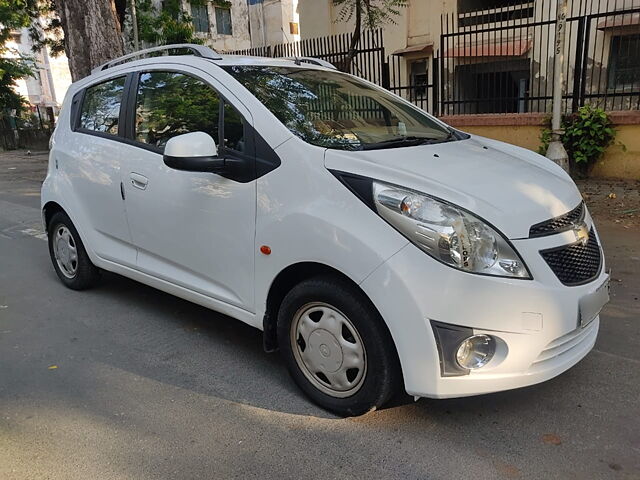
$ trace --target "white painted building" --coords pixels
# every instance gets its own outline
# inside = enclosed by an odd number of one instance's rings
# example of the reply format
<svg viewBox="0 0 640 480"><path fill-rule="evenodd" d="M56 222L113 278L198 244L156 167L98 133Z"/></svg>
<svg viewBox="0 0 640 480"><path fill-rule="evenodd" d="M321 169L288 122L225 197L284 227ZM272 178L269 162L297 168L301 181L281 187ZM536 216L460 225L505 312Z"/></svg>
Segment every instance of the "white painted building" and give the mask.
<svg viewBox="0 0 640 480"><path fill-rule="evenodd" d="M17 80L17 91L28 100L32 106L47 107L54 107L54 112L59 107L69 86L72 82L67 59L64 54L57 57L51 57L48 48L44 48L37 52L33 52L33 44L27 28L13 32L10 41L6 43L7 50L7 56L16 58L19 54L28 55L35 59L35 75L24 79Z"/></svg>
<svg viewBox="0 0 640 480"><path fill-rule="evenodd" d="M298 6L298 0L247 0L249 7L249 22L251 38L251 46L255 47L300 41L300 36Z"/></svg>

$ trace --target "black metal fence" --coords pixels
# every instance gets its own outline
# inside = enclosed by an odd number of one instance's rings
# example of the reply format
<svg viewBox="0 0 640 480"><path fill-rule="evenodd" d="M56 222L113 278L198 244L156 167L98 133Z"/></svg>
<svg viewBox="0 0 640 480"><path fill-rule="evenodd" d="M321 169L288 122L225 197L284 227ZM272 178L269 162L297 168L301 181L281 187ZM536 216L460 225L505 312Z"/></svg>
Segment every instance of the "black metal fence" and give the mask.
<svg viewBox="0 0 640 480"><path fill-rule="evenodd" d="M352 33L345 33L336 35L310 39L306 39L296 42L285 43L228 52L232 54L272 57L316 57L327 61L339 67L344 63L347 57L352 37ZM387 81L386 75L388 74L385 64L385 50L383 44L383 34L381 29L363 31L361 38L355 51L355 55L347 70L352 73L380 85L385 85Z"/></svg>
<svg viewBox="0 0 640 480"><path fill-rule="evenodd" d="M510 4L502 1L503 6L486 10L443 15L440 48L441 73L439 78L441 94L440 110L441 114L550 112L553 95L554 61L556 53L556 1L542 0L527 2L513 0ZM563 76L565 80L563 111L570 112L587 103L595 104L607 110L624 110L640 108L640 26L640 8L627 8L624 4L632 5L632 1L600 0L575 0L569 3L569 11L566 20L565 47L561 54L565 56Z"/></svg>
<svg viewBox="0 0 640 480"><path fill-rule="evenodd" d="M382 30L364 31L349 71L384 87L437 115L500 113L550 112L552 107L556 30L556 0L459 0L457 12L442 15L439 46L421 54L406 51L387 54ZM563 110L568 113L587 103L595 104L606 110L623 110L640 109L640 0L570 0L566 24L564 75L565 85ZM352 34L337 35L228 53L277 57L310 56L324 59L340 67L345 63Z"/></svg>

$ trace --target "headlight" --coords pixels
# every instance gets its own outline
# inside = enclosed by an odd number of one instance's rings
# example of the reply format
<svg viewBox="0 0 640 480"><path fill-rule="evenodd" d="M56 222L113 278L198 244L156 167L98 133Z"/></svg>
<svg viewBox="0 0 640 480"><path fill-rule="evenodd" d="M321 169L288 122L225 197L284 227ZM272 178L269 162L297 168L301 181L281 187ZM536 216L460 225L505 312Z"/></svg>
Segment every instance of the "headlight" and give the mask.
<svg viewBox="0 0 640 480"><path fill-rule="evenodd" d="M472 273L530 279L531 277L524 263L505 238L494 229L478 218L458 207L426 195L406 189L373 181L373 200L378 213L417 246L436 259L455 268Z"/></svg>

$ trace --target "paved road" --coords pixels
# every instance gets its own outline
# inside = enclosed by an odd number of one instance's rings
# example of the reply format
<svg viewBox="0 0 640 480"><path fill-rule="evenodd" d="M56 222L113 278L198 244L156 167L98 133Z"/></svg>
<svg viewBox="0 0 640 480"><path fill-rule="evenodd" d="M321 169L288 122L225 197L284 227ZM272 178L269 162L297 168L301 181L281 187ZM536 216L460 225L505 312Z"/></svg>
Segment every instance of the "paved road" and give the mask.
<svg viewBox="0 0 640 480"><path fill-rule="evenodd" d="M595 350L572 370L545 384L505 393L447 401L422 400L351 419L338 419L309 403L292 384L278 356L262 353L260 333L238 322L115 275L107 275L101 287L87 292L74 292L61 286L50 264L45 242L39 238L39 185L44 173L46 156L23 157L0 152L0 479L65 479L352 478L444 479L461 478L503 478L640 479L640 309L639 305L640 231L602 224L601 233L614 274L613 300L604 312L601 333Z"/></svg>

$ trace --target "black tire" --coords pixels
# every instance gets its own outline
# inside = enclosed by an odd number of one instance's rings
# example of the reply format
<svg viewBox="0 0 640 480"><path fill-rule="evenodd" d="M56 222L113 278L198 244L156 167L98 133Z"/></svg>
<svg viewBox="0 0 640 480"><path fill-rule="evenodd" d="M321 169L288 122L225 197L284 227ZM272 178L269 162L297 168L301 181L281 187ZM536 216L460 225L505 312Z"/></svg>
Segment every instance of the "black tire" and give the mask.
<svg viewBox="0 0 640 480"><path fill-rule="evenodd" d="M79 234L68 216L63 212L57 212L52 218L48 225L47 236L50 256L56 273L63 284L69 288L75 290L82 290L90 288L96 284L100 277L99 269L93 265L87 254ZM72 239L72 243L76 250L75 273L70 276L69 272L65 273L61 268L56 257L54 249L54 240L57 232L64 231L65 227L70 234Z"/></svg>
<svg viewBox="0 0 640 480"><path fill-rule="evenodd" d="M347 281L337 276L323 275L306 280L294 287L284 298L278 313L278 344L292 378L311 400L320 406L341 416L357 416L381 407L395 395L402 388L402 376L395 347L387 328L379 314L363 293ZM349 396L338 398L324 392L309 380L296 359L291 338L292 323L301 310L317 302L321 302L334 308L348 318L364 345L366 362L364 377L360 382L359 389Z"/></svg>

